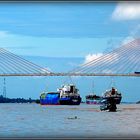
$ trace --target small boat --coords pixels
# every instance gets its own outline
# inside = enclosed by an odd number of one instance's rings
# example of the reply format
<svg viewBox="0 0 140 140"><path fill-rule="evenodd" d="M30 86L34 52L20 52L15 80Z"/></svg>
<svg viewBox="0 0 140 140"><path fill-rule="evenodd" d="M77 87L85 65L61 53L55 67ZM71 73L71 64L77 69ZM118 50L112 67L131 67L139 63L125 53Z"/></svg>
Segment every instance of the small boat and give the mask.
<svg viewBox="0 0 140 140"><path fill-rule="evenodd" d="M103 99L102 101L102 105L100 106L100 110L103 111L116 112L117 107L116 104L115 98L111 97L106 98L108 99Z"/></svg>
<svg viewBox="0 0 140 140"><path fill-rule="evenodd" d="M101 96L98 96L94 94L90 94L86 96L86 104L101 104L102 98Z"/></svg>
<svg viewBox="0 0 140 140"><path fill-rule="evenodd" d="M62 85L62 87L57 90L60 92L60 97L59 101L60 105L80 105L81 101L82 98L81 98L79 93L77 92L79 91L74 84L65 84L67 85Z"/></svg>
<svg viewBox="0 0 140 140"><path fill-rule="evenodd" d="M59 103L60 93L58 92L48 92L48 93L46 92L42 92L40 96L40 104L43 105L57 105L61 104Z"/></svg>
<svg viewBox="0 0 140 140"><path fill-rule="evenodd" d="M86 104L101 104L102 98L101 96L97 96L94 91L93 88L94 90L94 82L92 82L92 93L88 95L85 96L86 100Z"/></svg>
<svg viewBox="0 0 140 140"><path fill-rule="evenodd" d="M115 99L116 104L120 104L122 98L122 94L116 89L118 88L111 87L113 88L105 91L107 92L103 93L103 97L102 95L103 99L107 99L111 97Z"/></svg>

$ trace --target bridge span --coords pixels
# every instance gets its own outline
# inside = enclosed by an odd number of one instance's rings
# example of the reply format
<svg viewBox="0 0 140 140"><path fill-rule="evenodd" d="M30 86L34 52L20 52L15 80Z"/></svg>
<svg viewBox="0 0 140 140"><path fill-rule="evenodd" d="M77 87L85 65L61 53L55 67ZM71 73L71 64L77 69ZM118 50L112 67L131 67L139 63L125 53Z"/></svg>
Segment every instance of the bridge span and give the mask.
<svg viewBox="0 0 140 140"><path fill-rule="evenodd" d="M47 74L43 73L45 74L41 73L37 73L33 74L0 74L0 76L5 76L3 77L8 76L129 76L127 77L131 76L136 77L140 77L140 74L131 73L129 74L110 74L112 73L108 74L110 73L106 74L102 74L101 72L101 74L97 73L99 74L89 73L48 73L50 74L46 73Z"/></svg>
<svg viewBox="0 0 140 140"><path fill-rule="evenodd" d="M139 77L140 75L140 38L139 38L117 48L112 51L105 54L104 54L98 58L87 63L80 65L74 69L70 71L63 73L65 72L59 72L61 73L55 72L49 71L49 70L45 68L31 62L23 58L8 51L3 48L0 48L0 76L132 76Z"/></svg>

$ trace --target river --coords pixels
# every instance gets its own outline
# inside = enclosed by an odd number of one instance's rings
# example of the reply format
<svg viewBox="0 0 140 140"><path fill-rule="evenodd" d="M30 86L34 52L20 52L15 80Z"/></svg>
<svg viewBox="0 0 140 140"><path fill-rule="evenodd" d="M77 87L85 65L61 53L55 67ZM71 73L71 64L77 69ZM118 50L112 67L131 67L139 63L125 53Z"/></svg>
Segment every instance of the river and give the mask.
<svg viewBox="0 0 140 140"><path fill-rule="evenodd" d="M100 111L99 105L89 105L82 103L78 106L57 105L47 106L42 106L38 104L20 104L16 103L10 104L4 104L0 103L0 137L3 138L42 138L140 138L140 104L123 104L117 105L117 112L112 112Z"/></svg>

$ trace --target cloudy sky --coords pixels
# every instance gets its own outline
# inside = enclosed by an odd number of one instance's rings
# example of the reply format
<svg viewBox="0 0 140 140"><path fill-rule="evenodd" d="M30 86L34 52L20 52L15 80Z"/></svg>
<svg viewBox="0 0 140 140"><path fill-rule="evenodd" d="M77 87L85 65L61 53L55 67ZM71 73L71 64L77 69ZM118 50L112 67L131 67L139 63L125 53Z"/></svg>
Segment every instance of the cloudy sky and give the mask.
<svg viewBox="0 0 140 140"><path fill-rule="evenodd" d="M111 50L140 36L140 2L108 2L104 3L100 2L99 3L95 2L89 3L90 2L79 3L81 2L73 3L51 2L30 3L24 2L16 3L9 3L0 2L0 46L18 55L35 56L56 57L80 57L87 62L101 55L106 52ZM49 91L54 91L61 85L62 77L58 79L56 77L50 81L50 76L48 79L38 78L34 78L34 80L27 78L24 80L22 76L20 82L19 81L20 77L11 77L13 78L8 77L7 82L7 93L9 97L19 97L19 90L21 97L39 97L39 93L45 88L47 82L47 87L49 87ZM136 101L140 99L139 90L139 79L134 78L132 77L129 81L126 77L117 81L118 87L122 92L124 100L132 101L132 100ZM77 77L77 83L80 87L81 95L85 96L89 90L89 86L91 85L91 79L86 82L84 81L89 79L81 79L82 83ZM111 79L105 80L97 77L95 85L98 88L97 93L99 95L105 90L108 83ZM64 61L61 65L56 61L50 61L49 66L51 70L56 71L56 68L59 72L61 70L58 68L69 68ZM48 66L48 58L43 61L44 64ZM74 63L75 58L72 59L70 58L69 63ZM78 60L74 65L74 67L79 64ZM35 57L37 58L37 64L39 64L39 57Z"/></svg>
<svg viewBox="0 0 140 140"><path fill-rule="evenodd" d="M32 55L36 56L57 57L86 57L87 61L92 59L111 49L119 46L123 43L126 43L134 38L139 37L140 23L139 25L140 17L140 2L113 2L99 3L95 2L89 3L90 2L79 3L81 2L73 3L54 2L46 3L28 3L24 2L16 3L4 3L0 2L0 46L5 48L19 55Z"/></svg>

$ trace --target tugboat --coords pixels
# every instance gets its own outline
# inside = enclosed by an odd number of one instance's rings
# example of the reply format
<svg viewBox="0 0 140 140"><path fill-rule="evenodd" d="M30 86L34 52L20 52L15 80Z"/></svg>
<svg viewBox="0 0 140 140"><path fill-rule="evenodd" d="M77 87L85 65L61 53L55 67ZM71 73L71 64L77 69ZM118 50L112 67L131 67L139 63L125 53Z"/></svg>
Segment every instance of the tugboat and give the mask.
<svg viewBox="0 0 140 140"><path fill-rule="evenodd" d="M60 88L58 90L60 93L60 97L59 101L60 105L80 105L81 101L81 98L79 93L77 92L79 91L74 84L67 84L65 85L64 85Z"/></svg>
<svg viewBox="0 0 140 140"><path fill-rule="evenodd" d="M109 90L105 90L107 91L103 94L103 99L107 99L111 97L115 100L116 104L120 104L122 97L121 93L116 89L118 88L111 87L113 88Z"/></svg>
<svg viewBox="0 0 140 140"><path fill-rule="evenodd" d="M46 92L42 92L40 96L40 104L43 105L57 105L61 104L59 103L60 93L58 92L48 92L48 93Z"/></svg>
<svg viewBox="0 0 140 140"><path fill-rule="evenodd" d="M116 107L116 102L115 98L111 97L107 97L109 98L102 100L102 105L100 106L100 110L103 111L116 112L117 106Z"/></svg>

